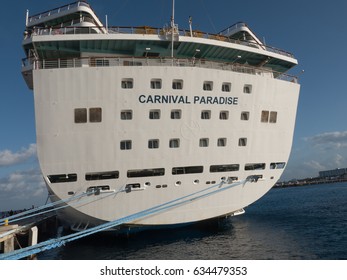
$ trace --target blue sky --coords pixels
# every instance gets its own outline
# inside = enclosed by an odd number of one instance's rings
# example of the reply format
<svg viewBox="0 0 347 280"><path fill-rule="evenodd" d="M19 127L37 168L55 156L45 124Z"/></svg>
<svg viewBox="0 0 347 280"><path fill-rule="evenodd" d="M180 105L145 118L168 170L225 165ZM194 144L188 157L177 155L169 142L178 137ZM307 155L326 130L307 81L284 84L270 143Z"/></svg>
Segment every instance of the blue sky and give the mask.
<svg viewBox="0 0 347 280"><path fill-rule="evenodd" d="M188 17L193 16L193 28L207 32L216 33L239 21L245 21L257 35L269 45L292 52L300 63L291 73L296 75L305 70L300 76L301 90L293 145L291 157L283 176L284 180L317 176L319 170L347 167L347 130L346 126L347 100L347 72L345 68L347 64L347 0L309 1L298 0L286 1L264 0L260 1L252 0L235 1L225 0L176 0L176 22L180 28L188 28ZM20 73L21 60L24 56L21 45L25 22L26 8L33 14L70 3L70 1L55 1L33 0L27 1L13 0L6 3L6 8L0 10L0 21L3 32L0 55L2 63L0 91L1 99L0 122L0 211L41 205L46 201L47 195L40 173L36 152L35 122L32 92L27 87ZM103 23L107 14L109 25L117 26L138 26L145 25L160 27L169 22L171 13L171 0L166 0L90 0L89 2Z"/></svg>

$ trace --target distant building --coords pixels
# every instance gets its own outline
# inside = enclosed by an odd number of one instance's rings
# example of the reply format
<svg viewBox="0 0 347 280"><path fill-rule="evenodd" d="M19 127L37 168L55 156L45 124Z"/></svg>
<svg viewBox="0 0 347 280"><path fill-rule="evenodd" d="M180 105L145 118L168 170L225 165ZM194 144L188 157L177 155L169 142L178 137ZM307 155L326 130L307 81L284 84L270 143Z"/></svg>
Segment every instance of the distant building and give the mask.
<svg viewBox="0 0 347 280"><path fill-rule="evenodd" d="M319 177L325 178L330 177L340 177L345 175L346 173L347 175L347 168L339 168L337 169L324 171L320 171L319 173Z"/></svg>

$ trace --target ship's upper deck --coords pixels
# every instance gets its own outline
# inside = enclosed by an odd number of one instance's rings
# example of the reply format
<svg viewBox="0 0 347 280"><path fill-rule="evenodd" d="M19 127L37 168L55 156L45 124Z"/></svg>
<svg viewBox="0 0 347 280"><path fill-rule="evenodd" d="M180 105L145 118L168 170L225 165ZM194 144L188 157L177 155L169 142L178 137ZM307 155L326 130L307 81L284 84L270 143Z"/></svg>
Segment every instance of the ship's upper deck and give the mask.
<svg viewBox="0 0 347 280"><path fill-rule="evenodd" d="M105 27L100 21L88 3L79 1L71 4L32 16L27 15L27 22L23 46L28 60L68 59L90 57L119 57L156 58L173 57L179 59L197 59L201 60L243 64L250 66L267 68L279 73L284 73L297 64L297 60L288 52L264 45L255 35L245 23L238 23L216 34L211 34L195 30L178 29L177 25L161 28L155 28L146 26L138 27Z"/></svg>

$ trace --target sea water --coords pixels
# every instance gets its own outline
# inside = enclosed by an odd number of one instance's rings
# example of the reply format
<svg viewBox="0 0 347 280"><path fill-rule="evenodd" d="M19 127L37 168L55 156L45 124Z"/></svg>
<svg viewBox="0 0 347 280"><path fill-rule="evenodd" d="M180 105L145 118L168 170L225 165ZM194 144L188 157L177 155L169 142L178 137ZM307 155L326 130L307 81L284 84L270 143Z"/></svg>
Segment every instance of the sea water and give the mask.
<svg viewBox="0 0 347 280"><path fill-rule="evenodd" d="M227 219L213 224L186 227L172 230L165 230L149 231L121 237L116 237L112 234L99 234L69 243L65 246L38 254L38 259L69 260L150 260L156 259L165 260L175 259L180 260L220 259L227 260L262 260L266 259L279 260L311 259L315 260L320 259L326 260L347 259L347 183L327 184L277 189L273 189L258 201L245 209L245 214Z"/></svg>

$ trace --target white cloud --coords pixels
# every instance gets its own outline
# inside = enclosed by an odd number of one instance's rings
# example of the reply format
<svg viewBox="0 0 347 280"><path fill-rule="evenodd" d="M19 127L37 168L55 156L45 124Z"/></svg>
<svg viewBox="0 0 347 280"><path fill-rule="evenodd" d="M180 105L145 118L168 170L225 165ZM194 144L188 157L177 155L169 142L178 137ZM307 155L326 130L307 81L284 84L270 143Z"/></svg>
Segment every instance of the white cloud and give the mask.
<svg viewBox="0 0 347 280"><path fill-rule="evenodd" d="M334 132L328 132L309 137L305 139L310 143L314 145L324 146L331 147L339 148L347 146L347 131L338 131Z"/></svg>
<svg viewBox="0 0 347 280"><path fill-rule="evenodd" d="M24 148L19 151L15 152L9 151L11 150L6 150L0 151L0 167L3 166L8 166L17 164L22 163L26 161L30 158L34 156L36 156L37 151L36 146L36 144L30 144L28 148Z"/></svg>
<svg viewBox="0 0 347 280"><path fill-rule="evenodd" d="M44 181L41 174L39 168L22 171L18 171L0 179L0 210L18 209L31 207L31 205L42 205L45 201L47 197L47 192Z"/></svg>

